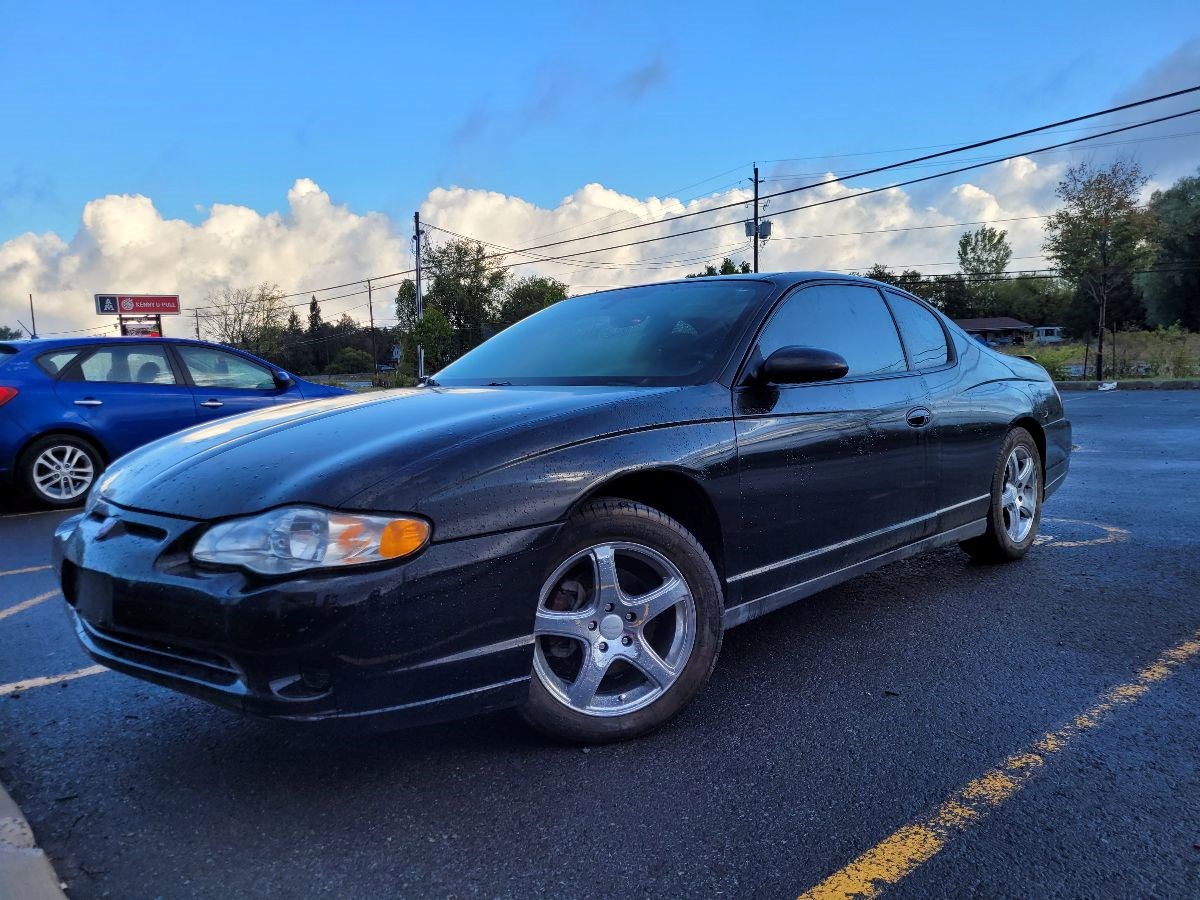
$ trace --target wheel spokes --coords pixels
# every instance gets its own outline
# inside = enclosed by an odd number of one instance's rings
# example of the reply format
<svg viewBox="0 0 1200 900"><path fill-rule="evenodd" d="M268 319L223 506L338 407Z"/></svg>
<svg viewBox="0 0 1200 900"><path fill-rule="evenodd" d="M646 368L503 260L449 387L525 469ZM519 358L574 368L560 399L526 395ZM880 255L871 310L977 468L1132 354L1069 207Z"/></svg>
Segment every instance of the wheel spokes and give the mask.
<svg viewBox="0 0 1200 900"><path fill-rule="evenodd" d="M595 606L598 611L606 608L610 611L625 603L625 596L620 586L615 551L612 545L604 544L593 548L591 552L595 578Z"/></svg>
<svg viewBox="0 0 1200 900"><path fill-rule="evenodd" d="M608 669L609 661L593 653L588 653L575 680L568 686L566 693L569 700L578 708L586 708L592 705L602 681Z"/></svg>
<svg viewBox="0 0 1200 900"><path fill-rule="evenodd" d="M628 661L663 691L673 683L678 673L662 659L644 638L639 638L635 645L637 649L637 653L629 657Z"/></svg>
<svg viewBox="0 0 1200 900"><path fill-rule="evenodd" d="M542 589L534 623L534 670L543 685L563 704L578 712L599 716L621 715L646 706L672 686L690 658L696 637L696 613L693 595L679 568L661 553L643 545L623 542L605 542L581 550L567 560L552 574ZM550 598L560 598L565 594L575 597L567 603L578 608L562 611L552 608ZM590 567L591 581L580 570ZM627 594L626 586L641 593Z"/></svg>
<svg viewBox="0 0 1200 900"><path fill-rule="evenodd" d="M594 623L593 611L589 609L565 612L554 611L541 608L536 614L534 632L538 636L555 636L587 641L589 637L588 623Z"/></svg>
<svg viewBox="0 0 1200 900"><path fill-rule="evenodd" d="M627 605L636 609L640 620L645 623L662 613L689 599L691 595L686 583L680 578L670 578L656 588L645 594L626 598Z"/></svg>

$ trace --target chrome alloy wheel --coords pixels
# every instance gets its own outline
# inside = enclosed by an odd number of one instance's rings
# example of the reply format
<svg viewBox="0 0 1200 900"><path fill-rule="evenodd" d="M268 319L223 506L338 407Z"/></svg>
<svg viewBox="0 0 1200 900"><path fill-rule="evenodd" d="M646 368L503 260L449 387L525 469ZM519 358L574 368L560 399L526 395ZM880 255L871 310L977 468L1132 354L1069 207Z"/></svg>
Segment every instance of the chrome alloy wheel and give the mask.
<svg viewBox="0 0 1200 900"><path fill-rule="evenodd" d="M657 551L635 543L611 542L589 547L574 554L549 577L540 595L535 624L535 671L540 681L557 700L574 711L593 716L616 716L631 713L653 702L672 686L690 659L696 636L697 618L694 597L678 567Z"/></svg>
<svg viewBox="0 0 1200 900"><path fill-rule="evenodd" d="M1033 527L1038 505L1038 479L1037 464L1033 453L1027 446L1017 445L1011 452L1005 465L1001 504L1005 529L1010 539L1017 544L1022 543L1029 535Z"/></svg>
<svg viewBox="0 0 1200 900"><path fill-rule="evenodd" d="M64 444L49 447L37 456L32 465L32 479L38 491L50 499L56 501L69 501L81 497L90 487L95 476L94 466L87 453L74 445Z"/></svg>

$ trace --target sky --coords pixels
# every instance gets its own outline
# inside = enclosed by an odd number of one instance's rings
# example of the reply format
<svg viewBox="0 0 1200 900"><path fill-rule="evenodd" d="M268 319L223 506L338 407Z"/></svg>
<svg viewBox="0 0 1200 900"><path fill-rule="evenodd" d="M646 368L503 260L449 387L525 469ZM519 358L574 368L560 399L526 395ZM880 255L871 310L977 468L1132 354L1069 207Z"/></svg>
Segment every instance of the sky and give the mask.
<svg viewBox="0 0 1200 900"><path fill-rule="evenodd" d="M508 247L523 247L748 198L750 165L761 163L765 193L942 147L1049 122L1200 82L1200 8L1193 2L1108 3L919 4L537 3L514 4L138 3L17 4L5 11L0 47L0 325L25 321L33 292L42 333L97 327L92 294L178 292L189 309L220 287L270 282L294 293L409 268L412 211L435 225ZM1199 115L1071 151L1031 156L1001 166L779 217L763 253L763 269L905 267L952 272L959 222L1007 219L1017 268L1040 266L1041 216L1054 207L1053 186L1070 163L1132 154L1162 186L1200 166ZM739 227L513 270L568 280L573 291L679 276L721 256L749 257ZM804 198L840 196L941 169L929 166L815 189ZM964 155L975 161L1089 134L1077 129ZM1198 98L1111 116L1109 126L1200 105ZM358 294L328 301L327 316L366 317ZM610 237L542 252L569 252L621 242ZM682 222L620 236L628 240L684 229ZM746 211L740 207L702 220L739 223ZM167 333L188 333L193 323L172 321Z"/></svg>

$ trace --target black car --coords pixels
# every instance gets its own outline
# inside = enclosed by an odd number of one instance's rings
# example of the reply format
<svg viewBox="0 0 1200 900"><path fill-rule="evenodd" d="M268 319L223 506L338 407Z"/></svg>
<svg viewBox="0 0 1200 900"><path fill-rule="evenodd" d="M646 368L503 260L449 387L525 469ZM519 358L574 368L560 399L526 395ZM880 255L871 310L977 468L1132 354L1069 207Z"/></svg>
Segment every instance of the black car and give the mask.
<svg viewBox="0 0 1200 900"><path fill-rule="evenodd" d="M588 742L633 737L661 725L695 696L712 672L725 630L886 563L954 541L981 561L1017 560L1034 542L1042 504L1067 474L1072 434L1060 398L1043 368L981 346L938 312L905 292L864 279L816 273L694 279L571 298L513 325L414 389L320 400L236 416L157 441L116 462L92 491L85 512L58 528L54 556L81 641L91 656L112 668L257 715L307 722L335 719L407 724L518 705L532 724L555 735Z"/></svg>

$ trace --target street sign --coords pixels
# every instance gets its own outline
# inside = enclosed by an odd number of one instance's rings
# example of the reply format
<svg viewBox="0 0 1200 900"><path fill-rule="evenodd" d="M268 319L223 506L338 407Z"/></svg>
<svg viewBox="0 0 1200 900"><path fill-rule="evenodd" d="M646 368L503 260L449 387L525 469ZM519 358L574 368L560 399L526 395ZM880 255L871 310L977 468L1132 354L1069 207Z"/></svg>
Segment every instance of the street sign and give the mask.
<svg viewBox="0 0 1200 900"><path fill-rule="evenodd" d="M141 295L95 294L96 314L105 315L135 316L154 315L177 315L181 312L179 295Z"/></svg>

